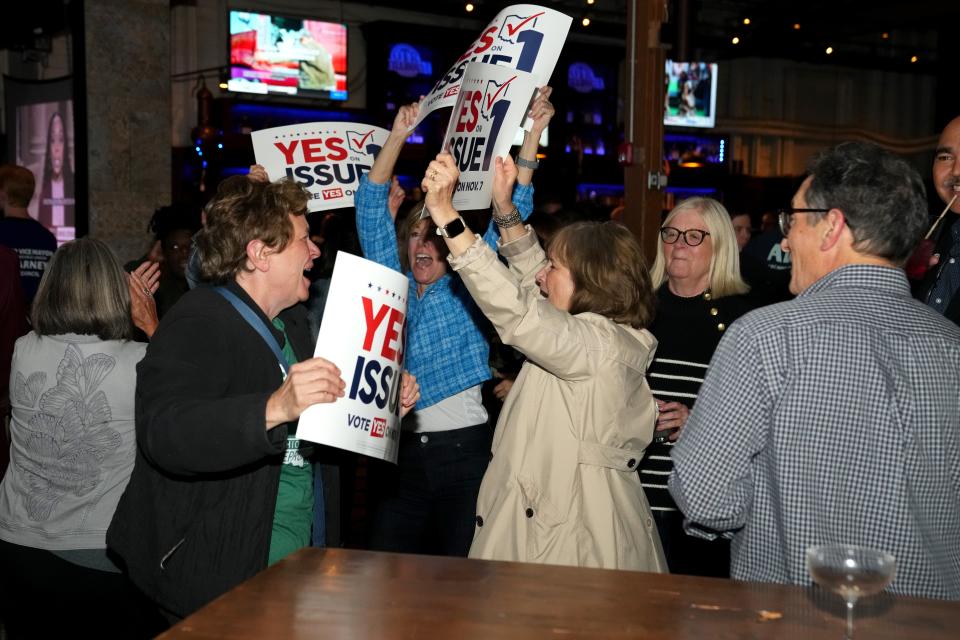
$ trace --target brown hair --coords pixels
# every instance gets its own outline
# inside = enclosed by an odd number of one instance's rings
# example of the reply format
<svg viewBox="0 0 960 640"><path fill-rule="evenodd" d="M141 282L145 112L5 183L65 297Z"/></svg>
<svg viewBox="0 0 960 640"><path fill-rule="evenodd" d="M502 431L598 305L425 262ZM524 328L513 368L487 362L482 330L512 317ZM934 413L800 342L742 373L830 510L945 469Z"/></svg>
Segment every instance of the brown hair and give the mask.
<svg viewBox="0 0 960 640"><path fill-rule="evenodd" d="M286 179L271 183L254 181L244 176L233 176L220 183L216 195L205 208L206 226L195 238L203 279L216 284L222 284L234 278L246 265L246 249L249 242L259 239L272 249L280 251L290 242L293 230L289 215L305 215L309 195L304 188Z"/></svg>
<svg viewBox="0 0 960 640"><path fill-rule="evenodd" d="M0 188L6 195L8 203L13 207L26 208L34 195L36 183L34 174L28 168L12 164L5 164L0 167Z"/></svg>
<svg viewBox="0 0 960 640"><path fill-rule="evenodd" d="M551 258L569 268L574 286L570 309L571 314L591 312L604 316L620 324L626 324L638 329L646 327L652 321L655 301L651 281L640 245L626 228L616 223L606 222L578 222L566 226L559 230L550 242L548 251Z"/></svg>
<svg viewBox="0 0 960 640"><path fill-rule="evenodd" d="M81 238L62 245L54 254L45 270L32 305L31 317L34 330L38 335L53 335L69 333L96 335L103 340L133 339L134 329L130 315L130 301L127 276L113 253L105 243L92 238Z"/></svg>

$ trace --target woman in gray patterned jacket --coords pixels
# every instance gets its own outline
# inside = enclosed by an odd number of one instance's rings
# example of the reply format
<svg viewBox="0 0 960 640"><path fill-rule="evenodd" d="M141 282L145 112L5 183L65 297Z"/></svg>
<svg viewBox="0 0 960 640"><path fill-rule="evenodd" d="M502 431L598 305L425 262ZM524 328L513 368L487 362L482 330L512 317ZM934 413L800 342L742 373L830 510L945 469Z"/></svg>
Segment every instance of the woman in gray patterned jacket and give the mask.
<svg viewBox="0 0 960 640"><path fill-rule="evenodd" d="M107 245L86 237L63 245L54 255L39 286L32 310L33 331L17 341L12 362L10 392L12 409L10 463L0 487L0 615L11 637L52 637L90 634L129 637L150 633L149 628L137 633L143 622L138 599L118 567L107 556L105 532L132 471L135 452L134 415L135 366L143 357L147 345L132 341L135 324L150 336L158 321L152 297L160 274L155 263L146 263L128 276Z"/></svg>

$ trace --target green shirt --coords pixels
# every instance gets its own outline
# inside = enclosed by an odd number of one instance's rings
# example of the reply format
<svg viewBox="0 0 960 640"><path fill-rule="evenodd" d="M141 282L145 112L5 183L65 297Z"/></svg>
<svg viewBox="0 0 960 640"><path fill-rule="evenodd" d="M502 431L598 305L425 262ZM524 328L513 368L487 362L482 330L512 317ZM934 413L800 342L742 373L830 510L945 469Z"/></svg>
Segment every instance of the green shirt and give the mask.
<svg viewBox="0 0 960 640"><path fill-rule="evenodd" d="M293 425L288 433L287 447L281 471L276 505L273 522L268 564L272 564L301 548L309 546L313 516L313 466L301 456L300 443ZM271 321L275 327L284 333L284 343L282 351L287 362L291 366L298 361L285 331L285 325L278 317Z"/></svg>

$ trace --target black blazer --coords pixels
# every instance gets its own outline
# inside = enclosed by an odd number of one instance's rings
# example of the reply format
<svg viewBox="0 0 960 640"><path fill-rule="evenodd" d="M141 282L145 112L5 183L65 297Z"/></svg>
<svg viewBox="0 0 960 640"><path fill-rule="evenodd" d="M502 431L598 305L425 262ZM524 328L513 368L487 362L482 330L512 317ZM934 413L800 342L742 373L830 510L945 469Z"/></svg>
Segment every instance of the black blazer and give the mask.
<svg viewBox="0 0 960 640"><path fill-rule="evenodd" d="M130 483L121 499L107 535L107 546L121 557L133 582L151 599L178 616L187 615L266 567L281 465L289 425L265 430L266 399L283 383L277 359L261 337L222 296L205 286L186 293L162 320L137 370L136 423L138 451ZM312 357L313 345L305 310L299 304L279 314L299 360ZM269 327L274 327L236 283L228 287L254 308ZM274 331L282 345L283 334Z"/></svg>

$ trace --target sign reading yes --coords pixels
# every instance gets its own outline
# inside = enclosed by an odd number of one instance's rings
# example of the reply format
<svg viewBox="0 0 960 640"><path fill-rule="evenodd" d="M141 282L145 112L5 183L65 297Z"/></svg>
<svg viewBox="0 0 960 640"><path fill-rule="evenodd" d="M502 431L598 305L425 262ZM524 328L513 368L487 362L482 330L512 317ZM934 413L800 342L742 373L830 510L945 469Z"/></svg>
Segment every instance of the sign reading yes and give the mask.
<svg viewBox="0 0 960 640"><path fill-rule="evenodd" d="M310 191L311 198L308 203L308 210L315 211L353 206L355 193L361 176L370 170L375 156L387 138L388 132L383 128L355 123L331 122L317 122L261 130L251 133L256 161L265 168L271 181L287 176Z"/></svg>
<svg viewBox="0 0 960 640"><path fill-rule="evenodd" d="M453 199L453 206L459 210L488 208L491 201L492 179L494 172L493 158L508 153L513 141L513 134L520 126L535 87L531 74L496 65L473 62L468 66L444 140L445 146L453 154L461 174Z"/></svg>
<svg viewBox="0 0 960 640"><path fill-rule="evenodd" d="M461 90L469 65L475 62L497 65L531 74L536 87L548 84L569 30L572 19L564 14L551 9L535 5L521 4L507 7L500 12L481 33L479 37L437 82L431 91L422 101L415 126L430 113L438 109L454 105Z"/></svg>
<svg viewBox="0 0 960 640"><path fill-rule="evenodd" d="M403 274L345 252L338 252L314 354L332 362L339 368L346 383L346 395L334 402L310 406L300 417L297 434L300 438L395 462L399 440L399 398L401 391L407 305L408 279Z"/></svg>

